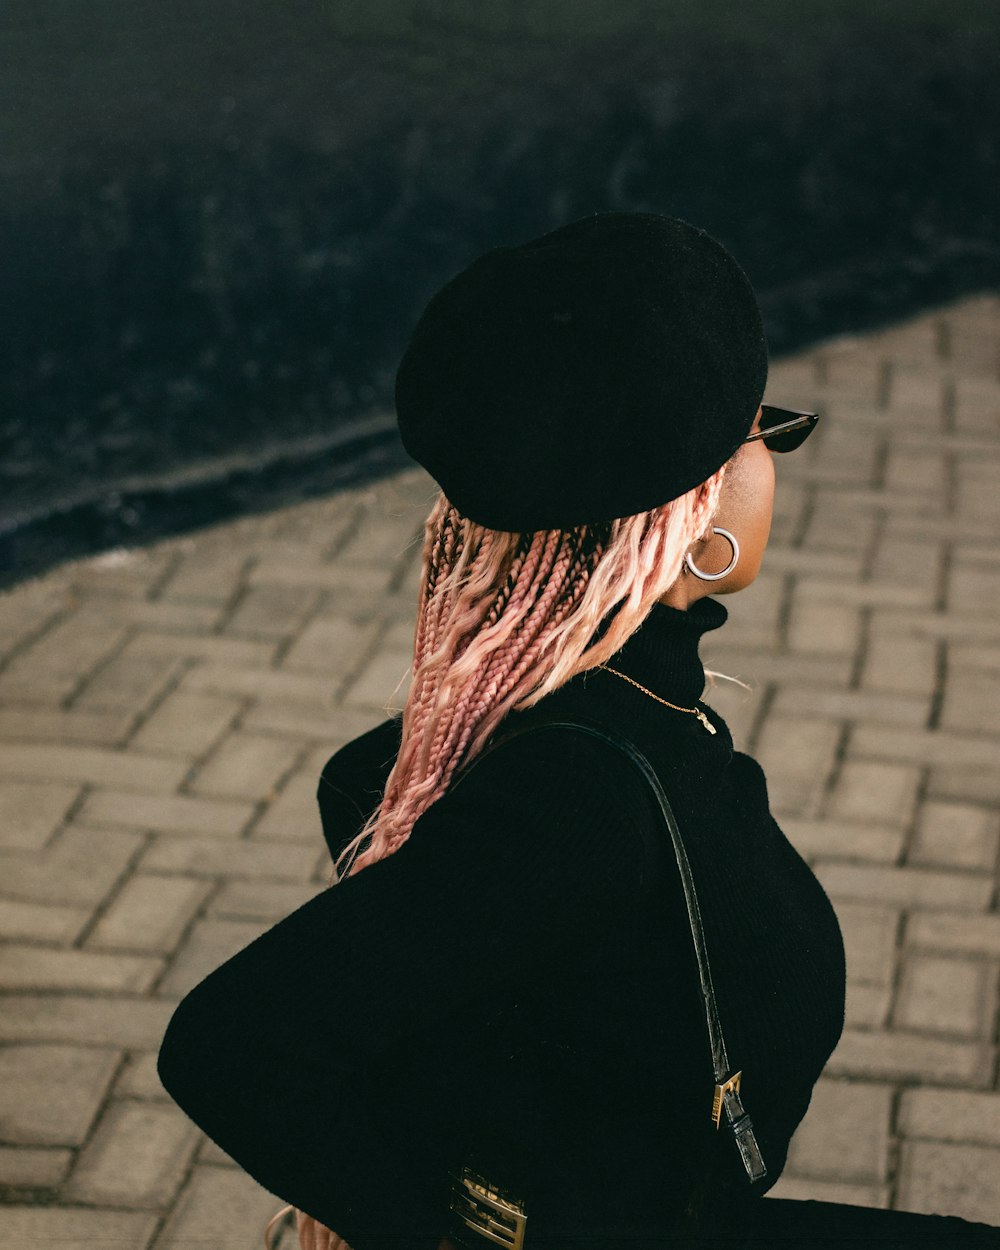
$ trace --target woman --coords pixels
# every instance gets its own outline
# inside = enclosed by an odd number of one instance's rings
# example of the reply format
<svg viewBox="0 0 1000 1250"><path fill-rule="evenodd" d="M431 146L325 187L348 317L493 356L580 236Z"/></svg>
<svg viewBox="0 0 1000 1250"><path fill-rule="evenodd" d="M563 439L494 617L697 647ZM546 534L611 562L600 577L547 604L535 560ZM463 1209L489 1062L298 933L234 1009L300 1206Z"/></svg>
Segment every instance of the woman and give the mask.
<svg viewBox="0 0 1000 1250"><path fill-rule="evenodd" d="M403 443L442 488L426 524L411 686L404 711L348 745L326 765L318 792L325 835L336 863L335 883L210 975L178 1006L159 1053L162 1083L188 1114L259 1182L297 1208L301 1243L380 1250L524 1244L525 1250L640 1249L672 1245L1000 1245L1000 1232L955 1219L759 1199L780 1175L790 1138L843 1028L844 960L838 923L821 886L772 820L760 766L734 749L724 721L704 704L699 638L727 620L716 595L737 592L755 579L770 529L775 451L792 450L817 419L762 407L768 354L752 287L732 257L703 231L659 214L612 213L585 218L521 246L490 251L438 292L418 323L397 375L397 410ZM684 888L654 786L668 795L695 881L722 1027L761 1165L747 1163L711 1114L717 1080ZM495 1196L464 1223L477 1176ZM654 784L614 742L625 739L650 762Z"/></svg>

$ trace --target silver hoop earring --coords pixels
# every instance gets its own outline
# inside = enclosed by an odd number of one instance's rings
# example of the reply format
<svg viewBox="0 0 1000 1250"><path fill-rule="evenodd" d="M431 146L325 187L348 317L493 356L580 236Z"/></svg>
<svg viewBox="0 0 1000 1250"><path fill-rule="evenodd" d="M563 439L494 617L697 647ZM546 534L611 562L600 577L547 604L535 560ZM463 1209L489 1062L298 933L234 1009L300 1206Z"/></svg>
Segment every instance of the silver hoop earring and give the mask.
<svg viewBox="0 0 1000 1250"><path fill-rule="evenodd" d="M739 558L739 545L734 535L726 529L719 527L712 527L712 532L723 536L731 545L733 553L730 563L720 572L712 574L705 573L696 567L688 553L685 558L685 566L699 579L707 581L714 581L722 579L731 573L735 568Z"/></svg>

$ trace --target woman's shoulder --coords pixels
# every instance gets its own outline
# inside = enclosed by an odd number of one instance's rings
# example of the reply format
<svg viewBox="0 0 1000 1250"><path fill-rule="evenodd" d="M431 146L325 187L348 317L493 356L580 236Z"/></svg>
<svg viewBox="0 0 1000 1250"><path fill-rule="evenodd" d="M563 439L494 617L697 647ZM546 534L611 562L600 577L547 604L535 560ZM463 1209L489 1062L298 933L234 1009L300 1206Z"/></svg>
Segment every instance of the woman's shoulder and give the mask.
<svg viewBox="0 0 1000 1250"><path fill-rule="evenodd" d="M390 771L399 749L402 731L402 716L392 716L344 744L333 753L324 765L320 775L320 784L337 789L351 786L352 780L359 776Z"/></svg>
<svg viewBox="0 0 1000 1250"><path fill-rule="evenodd" d="M654 791L635 763L609 741L607 733L589 731L580 722L524 714L507 717L477 757L456 772L446 793L422 818L432 825L449 825L480 839L494 837L503 842L505 856L539 865L541 861L566 865L572 860L576 872L605 871L613 860L624 889L644 887L652 878L658 857L654 834L660 812Z"/></svg>

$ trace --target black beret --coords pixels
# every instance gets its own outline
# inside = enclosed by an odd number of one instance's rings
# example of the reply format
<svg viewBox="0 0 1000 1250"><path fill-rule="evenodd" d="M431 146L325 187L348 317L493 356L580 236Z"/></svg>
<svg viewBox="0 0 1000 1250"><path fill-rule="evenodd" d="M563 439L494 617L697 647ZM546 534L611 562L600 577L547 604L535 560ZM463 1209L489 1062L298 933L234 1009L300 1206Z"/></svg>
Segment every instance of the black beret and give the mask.
<svg viewBox="0 0 1000 1250"><path fill-rule="evenodd" d="M723 246L702 230L677 219L653 213L612 212L583 218L521 245L494 248L453 278L431 299L414 330L397 372L395 394L399 432L407 453L428 471L461 514L491 529L525 532L609 521L660 506L700 484L732 456L753 423L767 377L767 346L760 313L748 278Z"/></svg>

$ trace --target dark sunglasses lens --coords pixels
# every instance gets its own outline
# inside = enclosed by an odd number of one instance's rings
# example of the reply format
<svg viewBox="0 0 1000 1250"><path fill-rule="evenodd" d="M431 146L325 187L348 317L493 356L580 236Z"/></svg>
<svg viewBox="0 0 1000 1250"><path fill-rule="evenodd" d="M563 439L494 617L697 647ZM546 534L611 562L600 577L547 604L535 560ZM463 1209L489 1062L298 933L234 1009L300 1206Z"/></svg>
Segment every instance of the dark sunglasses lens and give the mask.
<svg viewBox="0 0 1000 1250"><path fill-rule="evenodd" d="M764 436L762 440L767 448L772 451L782 453L793 451L799 447L814 429L817 419L814 417L808 421L791 429ZM787 410L769 408L764 405L761 416L760 429L765 430L771 426L785 423L801 415Z"/></svg>

